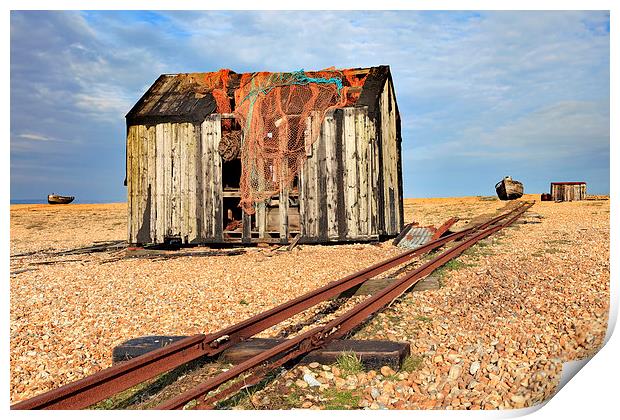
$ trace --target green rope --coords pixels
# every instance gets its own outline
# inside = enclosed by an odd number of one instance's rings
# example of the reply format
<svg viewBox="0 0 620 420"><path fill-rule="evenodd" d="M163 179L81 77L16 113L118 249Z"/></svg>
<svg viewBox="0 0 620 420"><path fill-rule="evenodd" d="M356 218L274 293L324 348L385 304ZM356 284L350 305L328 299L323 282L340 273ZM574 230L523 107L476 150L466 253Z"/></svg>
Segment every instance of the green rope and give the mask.
<svg viewBox="0 0 620 420"><path fill-rule="evenodd" d="M273 88L294 85L306 85L311 83L326 84L335 84L339 95L343 87L341 79L336 77L328 78L316 78L308 76L303 69L289 73L272 73L266 82L263 87L252 88L246 96L242 99L241 103L248 99L251 101L250 108L252 108L257 98L260 94L267 95ZM252 84L254 84L254 79L252 79Z"/></svg>

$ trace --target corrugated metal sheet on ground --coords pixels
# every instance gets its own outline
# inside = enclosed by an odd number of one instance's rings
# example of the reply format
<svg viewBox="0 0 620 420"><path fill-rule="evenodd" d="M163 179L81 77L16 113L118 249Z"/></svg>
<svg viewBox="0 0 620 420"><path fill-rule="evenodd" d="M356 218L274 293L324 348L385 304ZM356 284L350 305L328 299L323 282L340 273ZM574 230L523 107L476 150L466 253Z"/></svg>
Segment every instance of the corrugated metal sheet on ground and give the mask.
<svg viewBox="0 0 620 420"><path fill-rule="evenodd" d="M407 248L413 249L423 245L430 241L432 237L434 232L430 228L426 227L411 227L397 245L398 247Z"/></svg>

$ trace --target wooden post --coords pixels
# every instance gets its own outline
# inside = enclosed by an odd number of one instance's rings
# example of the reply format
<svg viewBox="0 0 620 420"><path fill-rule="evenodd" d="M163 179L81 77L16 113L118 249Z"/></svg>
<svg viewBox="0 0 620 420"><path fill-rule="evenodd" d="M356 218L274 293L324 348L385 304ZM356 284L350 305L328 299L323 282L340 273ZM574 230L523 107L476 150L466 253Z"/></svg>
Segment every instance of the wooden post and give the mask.
<svg viewBox="0 0 620 420"><path fill-rule="evenodd" d="M289 190L290 184L286 182L288 170L288 159L285 155L282 160L280 166L280 182L279 205L279 211L280 237L281 243L288 243L289 232L288 219L288 210Z"/></svg>

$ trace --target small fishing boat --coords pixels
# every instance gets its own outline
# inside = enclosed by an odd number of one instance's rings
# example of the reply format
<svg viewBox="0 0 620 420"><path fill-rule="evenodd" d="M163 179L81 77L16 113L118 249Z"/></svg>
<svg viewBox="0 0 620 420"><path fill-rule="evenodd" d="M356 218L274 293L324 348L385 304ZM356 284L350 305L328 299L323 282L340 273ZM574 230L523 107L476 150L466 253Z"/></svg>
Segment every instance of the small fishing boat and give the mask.
<svg viewBox="0 0 620 420"><path fill-rule="evenodd" d="M55 194L52 194L48 195L48 203L51 204L66 204L70 203L74 200L75 196L63 196Z"/></svg>
<svg viewBox="0 0 620 420"><path fill-rule="evenodd" d="M500 200L513 200L522 197L524 189L523 190L523 185L521 182L513 180L510 176L506 176L503 180L497 183L495 187L497 194Z"/></svg>

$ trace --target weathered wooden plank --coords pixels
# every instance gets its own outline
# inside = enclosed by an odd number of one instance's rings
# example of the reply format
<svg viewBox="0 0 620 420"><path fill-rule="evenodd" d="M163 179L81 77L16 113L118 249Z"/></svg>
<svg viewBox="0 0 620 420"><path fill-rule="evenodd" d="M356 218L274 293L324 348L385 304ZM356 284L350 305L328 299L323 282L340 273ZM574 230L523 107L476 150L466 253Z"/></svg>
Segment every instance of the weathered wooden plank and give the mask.
<svg viewBox="0 0 620 420"><path fill-rule="evenodd" d="M179 178L180 186L179 190L180 196L180 210L179 214L180 230L181 237L183 242L186 243L188 238L188 217L189 213L188 208L188 143L188 123L182 123L178 125L178 134L180 153L180 169Z"/></svg>
<svg viewBox="0 0 620 420"><path fill-rule="evenodd" d="M266 207L265 202L256 203L256 211L255 216L259 234L259 238L267 238L266 230L267 232L267 226Z"/></svg>
<svg viewBox="0 0 620 420"><path fill-rule="evenodd" d="M378 370L385 366L389 366L395 370L399 370L404 360L410 353L410 344L403 342L372 340L334 340L322 348L310 352L302 358L302 363L307 364L314 362L321 364L336 364L343 353L354 353L366 370ZM220 357L220 361L235 364L239 364L262 352L269 350L282 343L285 339L263 338L250 338L223 351ZM131 350L138 355L146 353L143 349Z"/></svg>
<svg viewBox="0 0 620 420"><path fill-rule="evenodd" d="M138 128L138 137L136 145L137 147L137 161L136 170L137 168L136 178L137 182L136 195L137 206L136 211L136 239L137 243L142 243L142 232L144 204L144 170L147 163L144 156L146 146L145 135L146 127L141 124Z"/></svg>
<svg viewBox="0 0 620 420"><path fill-rule="evenodd" d="M164 191L165 196L163 201L164 205L163 206L164 212L161 218L163 219L164 226L163 231L164 238L171 235L171 216L172 208L171 204L172 190L172 166L173 162L172 151L172 146L173 142L172 135L172 127L171 123L163 123L164 165L163 177Z"/></svg>
<svg viewBox="0 0 620 420"><path fill-rule="evenodd" d="M356 142L358 154L357 166L359 195L358 196L359 217L358 222L358 235L368 235L368 220L369 216L368 203L368 141L366 125L366 109L362 108L356 108L355 121Z"/></svg>
<svg viewBox="0 0 620 420"><path fill-rule="evenodd" d="M397 138L396 125L396 111L394 90L392 85L388 80L389 94L389 111L390 115L389 134L392 152L392 182L394 194L391 204L394 214L392 218L393 222L391 234L397 234L400 230L401 223L400 216L402 212L400 210L399 188L398 157Z"/></svg>
<svg viewBox="0 0 620 420"><path fill-rule="evenodd" d="M304 208L303 213L304 217L303 222L305 234L305 238L316 238L316 222L316 153L312 153L314 148L311 144L312 130L312 120L309 116L306 121L306 126L304 134L307 154L306 159L303 165L303 181L301 186L303 189L303 204Z"/></svg>
<svg viewBox="0 0 620 420"><path fill-rule="evenodd" d="M379 235L379 231L378 216L379 198L380 197L378 187L379 183L378 144L376 137L376 126L374 122L367 117L367 124L369 144L369 155L368 159L369 169L368 177L369 181L369 210L370 214L369 221L369 234L374 235Z"/></svg>
<svg viewBox="0 0 620 420"><path fill-rule="evenodd" d="M280 183L279 202L279 228L281 241L284 243L288 241L289 231L288 217L289 203L289 183L281 181ZM288 168L286 164L286 157L281 166L281 180L286 179L287 175Z"/></svg>
<svg viewBox="0 0 620 420"><path fill-rule="evenodd" d="M194 124L188 124L188 136L187 140L188 144L188 166L187 164L188 179L188 243L195 243L197 238L196 214L197 196L197 192L196 187L197 183L196 176L196 150L197 146L195 128Z"/></svg>
<svg viewBox="0 0 620 420"><path fill-rule="evenodd" d="M219 115L215 115L213 118L214 126L214 133L212 145L214 160L213 164L214 194L213 206L215 210L214 228L215 238L219 241L223 240L223 206L222 193L223 189L222 184L222 160L218 151L218 147L221 139L221 119Z"/></svg>
<svg viewBox="0 0 620 420"><path fill-rule="evenodd" d="M323 124L319 125L315 123L315 126L318 131L316 145L317 167L317 175L316 179L317 185L317 237L324 241L328 240L328 219L327 196L327 160L325 138L323 134ZM316 118L319 119L321 115L317 115Z"/></svg>
<svg viewBox="0 0 620 420"><path fill-rule="evenodd" d="M202 129L200 124L196 124L194 127L195 157L195 170L194 174L195 180L196 200L195 205L195 224L196 232L195 236L197 242L204 242L203 219L203 205L204 201L203 188L203 161L202 157L203 153L202 147L201 136Z"/></svg>
<svg viewBox="0 0 620 420"><path fill-rule="evenodd" d="M392 144L393 155L392 164L394 188L394 207L395 211L394 224L392 234L397 234L401 229L402 222L400 219L402 212L400 209L401 201L399 198L400 190L398 178L399 178L398 167L398 148L396 134L396 98L394 94L394 88L391 83L389 83L390 89L390 140Z"/></svg>
<svg viewBox="0 0 620 420"><path fill-rule="evenodd" d="M210 165L208 173L210 195L211 207L211 216L210 214L212 236L215 241L216 237L216 226L217 222L216 217L217 210L216 209L216 194L215 171L215 163L217 159L217 150L213 146L216 134L215 131L215 121L213 117L209 117L210 125L210 132L208 138L208 143L210 158Z"/></svg>
<svg viewBox="0 0 620 420"><path fill-rule="evenodd" d="M305 185L307 176L306 173L306 163L301 164L302 160L300 158L299 164L296 166L299 168L298 181L299 203L300 234L302 238L307 237L306 222L306 198Z"/></svg>
<svg viewBox="0 0 620 420"><path fill-rule="evenodd" d="M342 109L338 109L334 111L335 127L335 153L337 166L336 171L336 184L337 206L336 210L338 237L338 240L344 240L348 237L347 214L345 199L346 192L345 171L346 173L344 150L344 113Z"/></svg>
<svg viewBox="0 0 620 420"><path fill-rule="evenodd" d="M312 133L312 116L308 116L307 118L306 116L306 123L304 133L304 142L305 146L306 154L307 157L311 157L313 149L312 148L312 138L313 140Z"/></svg>
<svg viewBox="0 0 620 420"><path fill-rule="evenodd" d="M393 211L390 207L390 189L393 188L391 171L392 165L391 160L392 158L391 143L389 136L389 123L388 96L387 81L382 91L380 98L381 124L381 137L382 159L382 166L381 171L383 175L383 201L381 202L384 218L384 232L390 234L392 223L391 217Z"/></svg>
<svg viewBox="0 0 620 420"><path fill-rule="evenodd" d="M171 151L172 157L170 202L171 208L171 219L170 230L171 236L178 236L181 234L179 226L180 214L180 178L179 174L180 170L180 151L178 131L178 124L171 124Z"/></svg>
<svg viewBox="0 0 620 420"><path fill-rule="evenodd" d="M202 179L203 199L203 217L203 230L204 238L209 240L213 238L213 227L212 200L211 175L212 169L211 146L212 124L211 120L208 118L202 122L201 127L202 164L202 170L201 175Z"/></svg>
<svg viewBox="0 0 620 420"><path fill-rule="evenodd" d="M140 197L139 193L140 183L140 150L139 146L140 142L140 136L139 132L140 126L135 126L135 129L133 143L132 185L132 194L133 198L132 211L133 216L132 219L132 232L133 238L132 243L137 243L137 237L139 226L139 221L140 217L139 212L139 205Z"/></svg>
<svg viewBox="0 0 620 420"><path fill-rule="evenodd" d="M323 123L321 136L324 143L325 151L325 169L326 199L327 221L327 239L338 239L337 218L337 187L336 178L338 166L335 147L336 137L336 132L335 121L333 116L333 112L329 112L326 116Z"/></svg>
<svg viewBox="0 0 620 420"><path fill-rule="evenodd" d="M151 125L148 129L148 162L147 183L148 187L147 191L148 195L147 207L149 211L149 216L150 220L149 225L149 242L153 244L156 240L156 205L157 189L156 174L157 170L156 159L156 127Z"/></svg>
<svg viewBox="0 0 620 420"><path fill-rule="evenodd" d="M145 135L146 127L142 125L138 126L137 155L137 175L136 173L137 185L136 194L137 206L136 235L138 243L141 243L141 232L143 220L144 198L144 186L143 173L146 163L144 158L145 140Z"/></svg>
<svg viewBox="0 0 620 420"><path fill-rule="evenodd" d="M316 202L316 176L317 178L316 168L317 164L316 159L316 153L314 153L314 148L310 141L310 137L312 136L312 122L311 118L307 118L307 126L306 149L308 152L305 164L306 168L305 190L306 202L306 219L308 238L316 238L317 227L316 226L317 207Z"/></svg>
<svg viewBox="0 0 620 420"><path fill-rule="evenodd" d="M352 239L358 236L359 217L358 194L357 163L357 151L355 133L355 108L344 108L344 141L345 181L345 207L347 211L347 223L348 233L347 238Z"/></svg>
<svg viewBox="0 0 620 420"><path fill-rule="evenodd" d="M309 176L309 196L311 196L311 203L312 209L310 222L311 226L312 238L318 238L321 236L320 227L320 214L321 210L320 205L319 187L320 169L319 142L318 140L319 134L315 131L318 129L316 120L320 117L316 111L311 113L309 132L311 137L314 141L311 145L311 157L308 158L310 167L309 167L311 179Z"/></svg>
<svg viewBox="0 0 620 420"><path fill-rule="evenodd" d="M145 126L142 132L142 143L141 148L142 162L141 181L142 185L141 189L142 197L141 203L142 207L141 212L141 231L139 232L141 237L141 243L148 243L150 239L150 202L149 198L150 198L148 178L150 160L149 157L149 128Z"/></svg>
<svg viewBox="0 0 620 420"><path fill-rule="evenodd" d="M154 205L155 213L155 232L154 239L156 243L163 243L164 237L163 231L164 229L164 217L162 217L164 213L164 201L165 197L163 177L164 175L164 143L163 124L159 124L155 126L155 201Z"/></svg>
<svg viewBox="0 0 620 420"><path fill-rule="evenodd" d="M127 138L126 167L127 187L128 207L127 216L127 223L128 243L135 243L135 240L133 227L135 214L134 211L134 193L134 178L133 171L135 135L136 129L135 125L128 128Z"/></svg>

